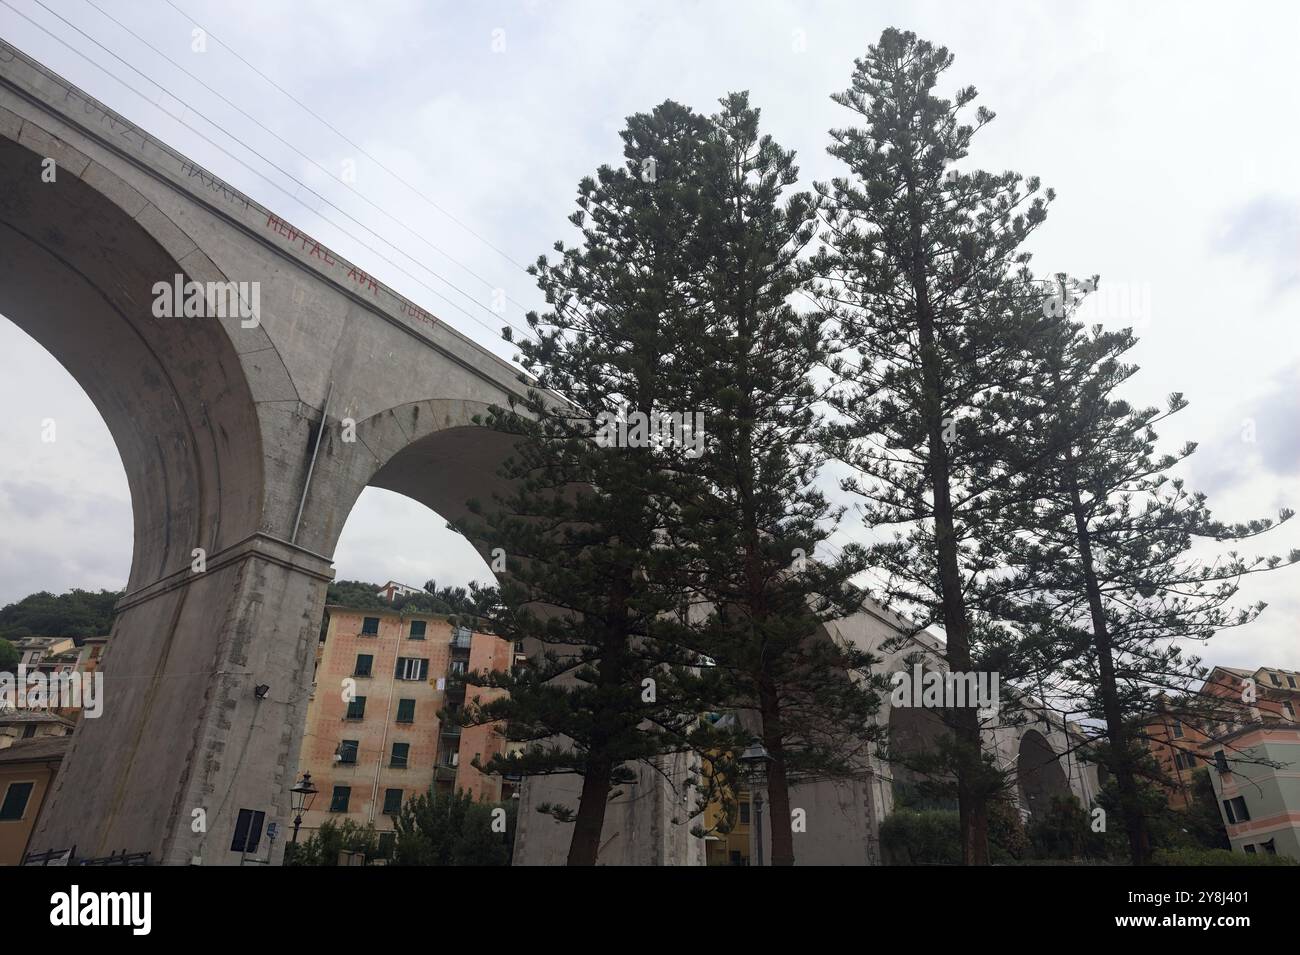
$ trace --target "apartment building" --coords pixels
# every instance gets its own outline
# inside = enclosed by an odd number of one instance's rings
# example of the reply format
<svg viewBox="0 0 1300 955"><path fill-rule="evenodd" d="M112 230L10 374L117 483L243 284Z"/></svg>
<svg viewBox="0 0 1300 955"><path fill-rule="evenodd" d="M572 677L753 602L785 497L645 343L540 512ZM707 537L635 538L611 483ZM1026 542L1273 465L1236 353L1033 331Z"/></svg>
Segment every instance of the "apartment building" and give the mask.
<svg viewBox="0 0 1300 955"><path fill-rule="evenodd" d="M325 638L320 647L298 772L309 772L319 793L302 823L305 830L317 829L324 821L350 819L362 825L373 823L382 834L393 830L393 818L407 800L433 788L465 790L479 800L496 801L512 796L510 781L482 773L474 767L475 756L483 764L507 747L505 739L489 726L463 729L438 717L444 709L453 714L464 706L467 691L484 702L499 691L466 686L464 674L489 670L507 671L515 664L515 648L507 640L459 626L438 614L353 609L335 605L328 606Z"/></svg>

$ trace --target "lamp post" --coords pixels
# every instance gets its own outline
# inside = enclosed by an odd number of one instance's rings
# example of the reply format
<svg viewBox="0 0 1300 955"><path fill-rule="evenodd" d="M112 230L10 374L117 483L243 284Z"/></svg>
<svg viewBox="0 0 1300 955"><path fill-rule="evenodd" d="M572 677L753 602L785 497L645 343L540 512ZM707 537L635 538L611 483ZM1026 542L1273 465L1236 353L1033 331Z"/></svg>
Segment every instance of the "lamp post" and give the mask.
<svg viewBox="0 0 1300 955"><path fill-rule="evenodd" d="M290 789L291 794L292 808L295 815L293 826L293 836L291 842L296 844L301 823L303 813L309 811L314 797L318 792L317 788L312 784L310 773L304 772L302 778Z"/></svg>
<svg viewBox="0 0 1300 955"><path fill-rule="evenodd" d="M763 839L762 822L763 792L766 787L767 775L767 765L772 758L759 739L755 737L749 746L738 759L749 782L753 800L753 810L755 830L755 864L763 867Z"/></svg>

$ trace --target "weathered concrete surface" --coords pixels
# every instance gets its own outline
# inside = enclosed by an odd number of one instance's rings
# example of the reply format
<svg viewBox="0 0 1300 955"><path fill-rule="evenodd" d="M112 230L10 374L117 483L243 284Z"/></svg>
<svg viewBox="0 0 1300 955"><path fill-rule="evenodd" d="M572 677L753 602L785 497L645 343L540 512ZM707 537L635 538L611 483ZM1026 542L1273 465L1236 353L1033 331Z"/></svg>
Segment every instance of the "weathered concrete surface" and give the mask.
<svg viewBox="0 0 1300 955"><path fill-rule="evenodd" d="M469 496L490 496L504 447L471 419L519 388L516 370L6 44L0 41L0 310L52 353L86 389L112 433L127 472L136 524L131 576L104 662L105 716L82 722L32 844L38 848L77 846L80 855L143 850L168 863L233 864L232 833L239 809L261 810L284 831L332 552L359 492L370 484L394 488L454 519ZM189 280L258 283L261 311L257 325L231 318L155 318L153 285L179 275ZM327 416L316 467L307 488L307 473L322 415ZM356 442L343 441L343 418L355 421ZM196 547L206 555L206 570L191 570ZM54 182L42 181L46 158L56 162ZM258 684L270 685L266 700L253 695ZM294 525L306 489L301 525Z"/></svg>

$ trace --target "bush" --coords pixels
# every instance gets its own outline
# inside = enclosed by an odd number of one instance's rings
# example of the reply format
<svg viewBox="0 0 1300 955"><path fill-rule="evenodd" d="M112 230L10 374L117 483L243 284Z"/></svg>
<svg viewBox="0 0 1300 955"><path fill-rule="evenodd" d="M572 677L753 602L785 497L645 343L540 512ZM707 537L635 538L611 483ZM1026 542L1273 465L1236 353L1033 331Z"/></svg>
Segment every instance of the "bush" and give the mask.
<svg viewBox="0 0 1300 955"><path fill-rule="evenodd" d="M901 808L891 813L880 826L880 838L883 863L891 865L911 865L936 864L959 865L961 861L960 838L958 812L951 810Z"/></svg>
<svg viewBox="0 0 1300 955"><path fill-rule="evenodd" d="M378 834L373 824L362 825L345 818L340 824L328 819L305 843L287 845L284 860L285 866L338 866L340 851L363 852L369 861L379 855L378 845L379 841Z"/></svg>

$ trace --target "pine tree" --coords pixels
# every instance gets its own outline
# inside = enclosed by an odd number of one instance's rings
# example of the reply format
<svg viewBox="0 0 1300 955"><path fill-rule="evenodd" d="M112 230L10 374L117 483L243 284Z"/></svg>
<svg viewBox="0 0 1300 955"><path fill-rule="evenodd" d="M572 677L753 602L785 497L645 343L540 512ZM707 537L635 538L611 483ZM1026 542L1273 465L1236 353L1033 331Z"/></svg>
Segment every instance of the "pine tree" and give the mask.
<svg viewBox="0 0 1300 955"><path fill-rule="evenodd" d="M1005 465L1014 478L999 516L1013 573L990 589L1006 614L1036 624L1060 643L1061 681L1074 709L1105 727L1096 733L1091 756L1113 773L1119 811L1134 865L1150 862L1152 848L1141 778L1155 770L1146 750L1144 727L1161 699L1187 721L1237 721L1243 707L1197 692L1207 670L1179 644L1205 641L1221 631L1251 622L1264 608L1262 602L1233 609L1241 578L1300 560L1300 551L1287 557L1243 557L1235 551L1206 556L1192 550L1198 540L1221 542L1258 536L1292 515L1229 526L1213 519L1204 494L1191 492L1172 472L1196 450L1191 442L1175 453L1158 454L1155 426L1188 405L1181 393L1170 394L1166 409L1133 407L1116 393L1138 369L1121 360L1137 341L1130 330L1084 329L1069 314L1098 281L1075 282L1058 275L1032 348L1033 372L1018 390L997 397L1001 415L1027 422Z"/></svg>
<svg viewBox="0 0 1300 955"><path fill-rule="evenodd" d="M521 405L493 409L484 423L515 437L515 452L502 471L513 489L487 508L477 501L461 530L487 552L501 548L507 565L488 616L497 635L542 651L514 675L471 675L470 683L507 690L509 695L467 707L467 719L481 724L505 721L509 738L526 744L513 758L497 757L484 769L532 776L575 774L583 778L579 806L546 805L539 808L574 824L568 864L595 865L607 801L634 777L633 764L688 749L703 706L683 689L695 685L691 656L658 636L659 621L680 607L679 575L662 541L673 494L673 459L686 450L651 433L673 408L667 382L679 362L692 359L693 344L682 334L683 315L697 307L687 288L698 208L697 170L710 130L706 119L670 101L628 119L622 167L603 167L580 183L573 222L582 232L582 246L570 249L557 242L558 262L541 258L533 269L551 310L527 318L538 339L520 342L521 361L535 379Z"/></svg>
<svg viewBox="0 0 1300 955"><path fill-rule="evenodd" d="M692 361L676 368L672 384L684 408L704 415L709 434L705 454L680 461L680 483L690 489L666 536L694 606L676 640L708 655L711 675L721 678L728 710L741 714L739 740L716 739L718 752L745 742L746 727L755 727L769 757L766 784L771 809L772 865L793 865L790 786L800 780L860 773L869 741L875 738L879 683L870 675L871 656L828 640L820 624L858 609L862 597L848 582L863 565L857 547L837 557L813 555L834 530L839 515L813 483L825 458L818 439L821 424L812 374L828 357L823 315L795 311L790 299L809 285L809 271L799 256L815 234L815 206L808 192L789 194L798 174L793 155L759 132L759 112L742 92L723 98L703 180L696 281L702 308L692 312Z"/></svg>
<svg viewBox="0 0 1300 955"><path fill-rule="evenodd" d="M1016 386L1024 320L1021 283L1028 258L1022 243L1044 219L1052 191L1038 197L1038 180L958 168L976 132L994 117L981 106L972 125L962 122L963 112L977 96L974 87L960 89L951 101L937 95L934 88L954 60L947 50L891 28L857 61L850 88L832 98L859 116L862 126L833 130L830 153L846 165L848 174L818 186L827 225L827 246L817 258L823 299L838 317L847 351L831 364L840 382L833 401L843 420L836 430L836 455L858 472L844 487L862 497L865 521L873 528L897 528L895 540L871 548L870 560L889 574L885 603L902 603L919 625L942 625L949 670L969 674L977 667L975 622L967 598L968 587L997 567L996 546L989 545L984 509L989 484L999 478L997 448L1009 429L984 407L990 395ZM980 714L969 706L946 714L954 729L951 756L958 797L963 860L970 865L988 863L988 804L1006 784L982 748Z"/></svg>

